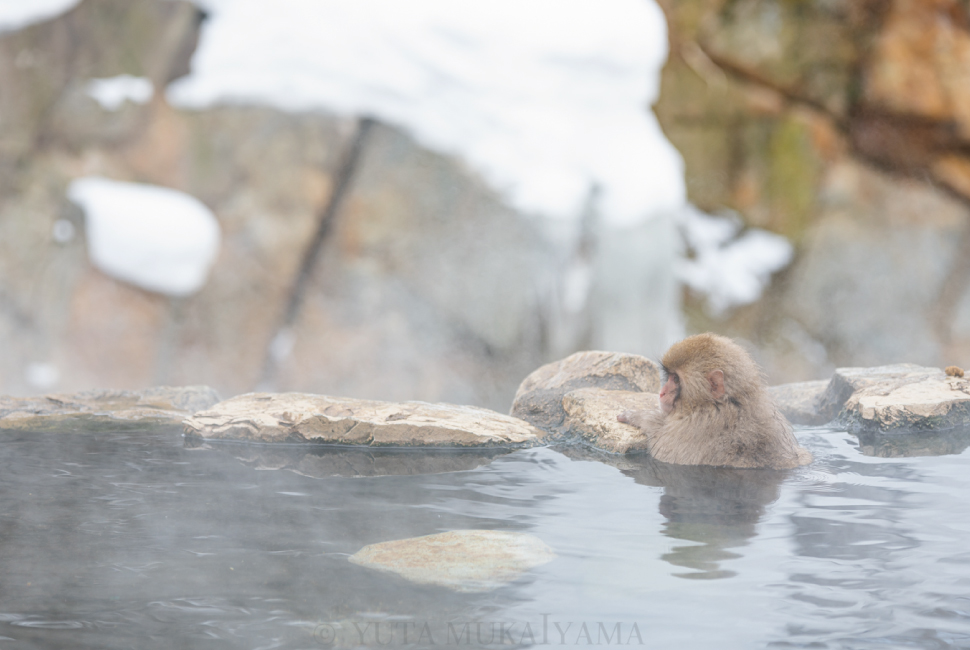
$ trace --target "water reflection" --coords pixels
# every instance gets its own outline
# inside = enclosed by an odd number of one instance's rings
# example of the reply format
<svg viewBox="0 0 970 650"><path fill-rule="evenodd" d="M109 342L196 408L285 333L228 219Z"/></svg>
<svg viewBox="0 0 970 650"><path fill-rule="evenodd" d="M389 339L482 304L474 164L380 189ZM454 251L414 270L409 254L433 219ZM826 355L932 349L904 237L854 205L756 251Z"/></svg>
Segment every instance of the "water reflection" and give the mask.
<svg viewBox="0 0 970 650"><path fill-rule="evenodd" d="M714 579L734 577L737 572L722 568L723 561L741 557L740 551L757 532L757 526L767 506L778 498L780 485L792 473L783 471L676 465L657 461L645 454L618 456L581 448L565 448L562 452L575 460L592 460L611 465L640 485L663 488L657 508L664 519L661 532L668 537L689 543L676 546L660 557L665 561L691 571L673 573L678 577L692 579Z"/></svg>
<svg viewBox="0 0 970 650"><path fill-rule="evenodd" d="M860 450L864 455L886 458L945 455L962 453L970 444L970 427L963 427L942 431L930 431L915 433L867 433L859 434Z"/></svg>
<svg viewBox="0 0 970 650"><path fill-rule="evenodd" d="M488 464L497 457L510 453L506 448L436 449L379 448L301 444L248 444L229 442L202 442L197 439L187 437L184 442L188 448L213 449L230 455L248 467L260 470L287 470L299 475L314 478L424 475L472 470Z"/></svg>
<svg viewBox="0 0 970 650"><path fill-rule="evenodd" d="M721 568L720 562L740 557L739 553L730 549L741 549L756 533L758 524L765 512L765 506L778 498L778 490L787 473L768 470L684 466L667 464L643 458L638 469L627 469L622 472L643 485L663 486L664 492L660 499L659 512L667 519L663 533L673 538L693 542L697 545L679 546L661 557L673 565L695 570L674 574L680 577L695 579L715 579L735 576L736 572Z"/></svg>

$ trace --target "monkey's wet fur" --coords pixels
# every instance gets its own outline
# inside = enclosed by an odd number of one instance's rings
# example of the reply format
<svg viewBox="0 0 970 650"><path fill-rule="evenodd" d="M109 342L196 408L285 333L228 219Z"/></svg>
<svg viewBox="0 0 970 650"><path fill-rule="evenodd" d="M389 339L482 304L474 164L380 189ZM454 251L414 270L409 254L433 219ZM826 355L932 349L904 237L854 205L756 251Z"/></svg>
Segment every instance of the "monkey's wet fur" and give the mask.
<svg viewBox="0 0 970 650"><path fill-rule="evenodd" d="M797 443L790 425L771 400L763 373L746 351L729 338L707 333L689 337L673 345L661 358L666 380L660 394L660 408L655 410L627 411L618 416L619 421L637 427L646 437L649 450L654 459L673 464L782 469L794 468L811 462L812 455Z"/></svg>

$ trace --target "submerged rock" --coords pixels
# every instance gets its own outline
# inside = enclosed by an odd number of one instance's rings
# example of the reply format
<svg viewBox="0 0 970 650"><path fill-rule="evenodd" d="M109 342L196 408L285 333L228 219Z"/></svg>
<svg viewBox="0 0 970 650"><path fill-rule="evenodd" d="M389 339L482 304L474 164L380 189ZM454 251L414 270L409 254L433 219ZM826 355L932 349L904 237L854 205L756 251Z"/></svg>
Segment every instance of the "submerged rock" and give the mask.
<svg viewBox="0 0 970 650"><path fill-rule="evenodd" d="M491 447L512 448L529 447L542 443L547 433L519 419L478 407L418 402L388 402L297 393L250 393L226 400L185 420L183 424L186 435L209 439L238 440L256 442L310 442L335 444L404 447Z"/></svg>
<svg viewBox="0 0 970 650"><path fill-rule="evenodd" d="M139 391L94 390L71 394L53 394L37 397L0 397L0 429L72 431L121 425L128 427L138 424L167 425L179 425L187 415L215 404L221 399L214 390L207 386L189 386L185 387L154 387Z"/></svg>
<svg viewBox="0 0 970 650"><path fill-rule="evenodd" d="M560 437L579 436L588 443L608 451L621 453L641 448L633 435L616 421L616 415L629 408L647 408L656 404L661 385L661 370L658 364L640 355L598 351L578 352L562 360L539 367L520 384L511 409L511 414Z"/></svg>
<svg viewBox="0 0 970 650"><path fill-rule="evenodd" d="M537 537L524 533L484 530L457 530L432 535L373 544L365 547L349 558L352 563L378 570L397 574L410 581L420 584L441 586L462 593L476 593L490 591L510 583L522 576L528 570L549 562L556 557L555 553Z"/></svg>

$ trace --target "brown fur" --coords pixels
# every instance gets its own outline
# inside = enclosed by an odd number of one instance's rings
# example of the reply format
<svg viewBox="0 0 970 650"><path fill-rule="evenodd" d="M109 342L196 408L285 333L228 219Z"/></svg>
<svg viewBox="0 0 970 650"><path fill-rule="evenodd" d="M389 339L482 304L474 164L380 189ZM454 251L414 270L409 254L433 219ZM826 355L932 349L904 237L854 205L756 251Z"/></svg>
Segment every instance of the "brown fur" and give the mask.
<svg viewBox="0 0 970 650"><path fill-rule="evenodd" d="M784 469L811 463L811 454L799 445L788 423L769 398L761 370L746 352L730 339L712 334L702 334L687 338L672 346L662 358L663 367L680 378L680 390L672 412L666 415L659 410L626 412L620 416L621 420L638 427L647 438L650 452L657 460L675 464ZM715 398L709 376L715 370L723 371L724 394Z"/></svg>

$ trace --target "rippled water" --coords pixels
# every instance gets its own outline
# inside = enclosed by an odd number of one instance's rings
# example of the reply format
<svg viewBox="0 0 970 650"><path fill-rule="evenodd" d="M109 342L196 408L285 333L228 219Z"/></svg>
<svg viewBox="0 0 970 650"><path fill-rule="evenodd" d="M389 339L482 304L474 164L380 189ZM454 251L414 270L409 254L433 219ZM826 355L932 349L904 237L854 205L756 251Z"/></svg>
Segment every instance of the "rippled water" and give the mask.
<svg viewBox="0 0 970 650"><path fill-rule="evenodd" d="M40 434L0 433L0 648L209 648L446 647L640 645L650 648L969 648L970 638L970 460L967 453L897 458L866 457L854 436L817 428L798 432L817 459L810 467L787 473L660 466L646 459L596 458L580 450L533 449L487 458L441 456L445 474L317 478L334 472L363 473L362 467L415 471L414 455L305 457L296 449L265 459L248 446L186 449L177 430ZM457 529L489 529L529 532L553 548L559 557L512 584L484 594L454 593L439 587L417 585L346 561L366 544Z"/></svg>

